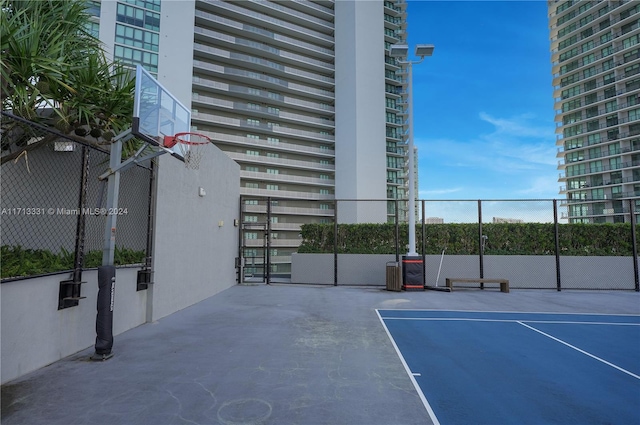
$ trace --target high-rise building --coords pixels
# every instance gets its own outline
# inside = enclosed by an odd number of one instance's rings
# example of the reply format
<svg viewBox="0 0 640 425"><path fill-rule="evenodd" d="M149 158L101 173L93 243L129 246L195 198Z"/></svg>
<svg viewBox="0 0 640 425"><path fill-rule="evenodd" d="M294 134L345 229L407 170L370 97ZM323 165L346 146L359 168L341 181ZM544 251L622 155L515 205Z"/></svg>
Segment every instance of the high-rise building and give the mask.
<svg viewBox="0 0 640 425"><path fill-rule="evenodd" d="M270 272L287 274L290 269L290 256L300 244L300 226L305 223L327 223L333 220L336 199L387 199L375 206L355 202L340 210L342 222L384 222L395 219L395 199L406 199L407 151L403 136L407 129L403 94L406 84L401 64L387 53L389 46L406 40L406 0L388 1L233 1L211 0L166 1L156 0L103 0L100 14L100 37L114 57L131 64L142 63L171 92L192 108L192 131L206 134L241 167L243 255L259 263L266 250L264 232L269 228Z"/></svg>
<svg viewBox="0 0 640 425"><path fill-rule="evenodd" d="M563 214L572 223L594 223L623 222L629 219L629 209L639 210L640 203L640 2L603 0L581 1L572 0L564 1L548 1L552 57L552 65L558 144L560 194L566 194L567 213Z"/></svg>

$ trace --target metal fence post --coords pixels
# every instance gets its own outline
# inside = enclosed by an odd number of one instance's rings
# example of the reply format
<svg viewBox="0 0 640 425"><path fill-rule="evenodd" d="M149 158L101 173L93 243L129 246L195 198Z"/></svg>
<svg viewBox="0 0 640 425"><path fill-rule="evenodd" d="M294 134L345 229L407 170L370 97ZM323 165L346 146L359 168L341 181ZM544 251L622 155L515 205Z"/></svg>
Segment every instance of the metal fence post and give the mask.
<svg viewBox="0 0 640 425"><path fill-rule="evenodd" d="M395 216L395 260L398 265L400 261L399 240L399 208L398 201L397 198L394 202Z"/></svg>
<svg viewBox="0 0 640 425"><path fill-rule="evenodd" d="M77 218L76 233L76 240L74 258L73 282L77 284L81 282L82 270L84 263L85 226L86 222L84 211L87 206L88 181L89 167L89 148L83 145L82 150L82 159L81 184L78 203L79 213Z"/></svg>
<svg viewBox="0 0 640 425"><path fill-rule="evenodd" d="M555 198L553 201L554 231L555 249L556 278L557 291L561 291L561 283L560 260L560 254L559 233L559 229L557 209L557 201Z"/></svg>
<svg viewBox="0 0 640 425"><path fill-rule="evenodd" d="M422 212L421 217L421 242L423 262L423 284L426 288L426 251L425 228L425 223L426 219L425 214L425 200L421 200L421 208Z"/></svg>
<svg viewBox="0 0 640 425"><path fill-rule="evenodd" d="M266 230L266 242L265 263L265 268L266 284L270 286L271 280L271 219L271 197L267 197L267 214L265 232Z"/></svg>
<svg viewBox="0 0 640 425"><path fill-rule="evenodd" d="M334 286L338 286L338 204L338 200L335 201L334 214L334 268Z"/></svg>
<svg viewBox="0 0 640 425"><path fill-rule="evenodd" d="M484 278L483 250L483 238L482 215L482 201L478 199L478 222L479 226L478 227L479 237L478 241L479 245L479 269L480 279ZM480 285L481 289L483 289L484 285L482 282Z"/></svg>
<svg viewBox="0 0 640 425"><path fill-rule="evenodd" d="M637 235L636 234L636 221L634 205L634 200L629 199L629 206L630 218L631 230L632 248L634 267L634 273L635 291L640 293L640 285L638 265Z"/></svg>

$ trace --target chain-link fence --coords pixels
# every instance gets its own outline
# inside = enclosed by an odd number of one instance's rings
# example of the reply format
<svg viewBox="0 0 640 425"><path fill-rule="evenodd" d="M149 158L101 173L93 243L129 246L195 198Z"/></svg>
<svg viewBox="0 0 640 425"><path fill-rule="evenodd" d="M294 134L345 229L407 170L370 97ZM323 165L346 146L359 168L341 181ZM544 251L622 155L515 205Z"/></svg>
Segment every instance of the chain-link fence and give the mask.
<svg viewBox="0 0 640 425"><path fill-rule="evenodd" d="M416 202L416 252L424 257L426 286L444 286L446 278L509 279L511 288L546 289L619 289L638 290L638 267L636 233L637 216L629 212L635 210L635 200L629 200L623 222L606 224L570 224L563 220L560 202L553 200L425 200ZM242 203L243 224L247 230L240 238L245 241L240 253L242 260L248 235L261 246L259 263L269 264L272 272L285 263L278 277L291 276L292 254L316 254L323 265L318 268L320 275L305 278L305 282L333 284L370 284L377 281L373 276L381 266L380 254L387 261L399 262L400 257L407 254L409 245L408 224L401 219L406 216L407 201L398 200L348 200L316 201L269 198L272 207L267 218L267 201L244 197ZM278 252L278 266L272 262L275 238L284 238L288 243L287 252ZM287 236L273 230L274 223L288 222ZM265 281L269 282L269 273L253 269ZM297 209L286 207L297 202ZM355 274L353 263L358 263Z"/></svg>
<svg viewBox="0 0 640 425"><path fill-rule="evenodd" d="M117 214L117 230L115 263L119 265L145 263L148 258L148 241L152 169L144 166L135 166L121 173L118 211L106 211L106 180L101 181L97 178L109 168L109 152L98 147L73 140L55 131L21 119L2 114L2 139L11 137L14 144L16 139L21 137L23 146L32 144L37 146L10 160L3 154L1 189L2 193L0 227L2 239L2 281L63 271L79 270L101 265L105 235L106 213Z"/></svg>

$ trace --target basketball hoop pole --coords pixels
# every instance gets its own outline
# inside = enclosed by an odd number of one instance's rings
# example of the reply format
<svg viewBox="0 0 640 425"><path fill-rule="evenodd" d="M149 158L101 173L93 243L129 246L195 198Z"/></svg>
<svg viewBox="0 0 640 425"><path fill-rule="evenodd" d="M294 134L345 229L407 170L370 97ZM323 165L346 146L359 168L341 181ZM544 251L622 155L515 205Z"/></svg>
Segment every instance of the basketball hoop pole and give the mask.
<svg viewBox="0 0 640 425"><path fill-rule="evenodd" d="M130 129L116 136L110 146L110 155L109 170L98 177L100 181L107 180L106 220L105 229L102 262L102 266L98 267L98 284L99 288L97 300L96 333L95 354L90 357L94 360L105 360L113 356L112 350L113 342L113 314L116 278L116 272L114 264L118 205L120 178L120 172L125 170L139 162L145 161L170 151L164 148L140 158L140 154L149 146L148 141L139 149L134 156L122 162L122 143L134 137Z"/></svg>

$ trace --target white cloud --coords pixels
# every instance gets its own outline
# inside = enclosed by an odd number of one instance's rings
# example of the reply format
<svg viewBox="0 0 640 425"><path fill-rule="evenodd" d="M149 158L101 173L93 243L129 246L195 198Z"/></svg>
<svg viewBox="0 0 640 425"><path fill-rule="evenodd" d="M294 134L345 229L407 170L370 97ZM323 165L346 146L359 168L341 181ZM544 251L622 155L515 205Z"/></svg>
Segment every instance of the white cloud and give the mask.
<svg viewBox="0 0 640 425"><path fill-rule="evenodd" d="M497 199L509 199L525 197L550 199L558 197L557 164L554 127L547 125L539 125L534 115L526 114L510 117L494 117L482 111L478 116L479 120L491 124L492 128L489 132L475 135L465 141L455 137L456 128L450 129L453 137L434 139L416 138L415 142L419 150L419 162L421 169L421 176L431 176L426 180L420 180L421 186L428 181L430 190L420 189L420 196L435 197L454 193L467 199L500 195ZM446 184L445 188L438 188L437 183Z"/></svg>

